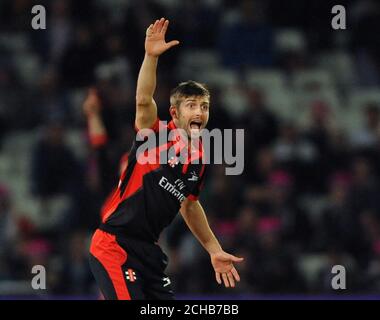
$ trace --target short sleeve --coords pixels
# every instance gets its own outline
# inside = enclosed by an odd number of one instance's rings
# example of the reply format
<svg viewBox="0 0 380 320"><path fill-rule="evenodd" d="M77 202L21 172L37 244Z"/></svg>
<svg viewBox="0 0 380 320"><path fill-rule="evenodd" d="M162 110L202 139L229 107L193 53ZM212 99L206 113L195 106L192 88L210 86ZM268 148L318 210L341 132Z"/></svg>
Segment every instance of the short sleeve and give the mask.
<svg viewBox="0 0 380 320"><path fill-rule="evenodd" d="M204 164L201 171L199 180L198 182L192 191L187 198L192 201L197 201L199 198L200 194L203 189L205 180L206 172L206 165Z"/></svg>
<svg viewBox="0 0 380 320"><path fill-rule="evenodd" d="M160 120L161 119L157 118L153 125L149 128L143 128L146 129L150 129L157 133L159 130L159 124ZM140 129L137 128L136 123L134 123L134 128L135 132L137 132L138 133Z"/></svg>
<svg viewBox="0 0 380 320"><path fill-rule="evenodd" d="M89 134L89 136L90 144L95 148L97 148L103 146L107 143L108 139L108 136L105 134L96 134L98 135L93 134Z"/></svg>

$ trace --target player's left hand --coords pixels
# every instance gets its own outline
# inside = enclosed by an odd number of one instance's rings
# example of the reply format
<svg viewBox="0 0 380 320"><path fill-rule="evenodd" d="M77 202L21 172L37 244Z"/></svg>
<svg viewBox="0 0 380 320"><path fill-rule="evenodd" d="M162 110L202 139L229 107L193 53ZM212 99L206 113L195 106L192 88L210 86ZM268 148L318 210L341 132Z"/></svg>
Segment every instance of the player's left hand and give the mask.
<svg viewBox="0 0 380 320"><path fill-rule="evenodd" d="M240 282L240 277L238 273L233 264L233 262L241 262L245 259L238 257L234 256L223 251L218 252L210 255L212 265L215 271L216 280L220 285L222 282L222 278L224 283L225 287L235 287L235 280Z"/></svg>

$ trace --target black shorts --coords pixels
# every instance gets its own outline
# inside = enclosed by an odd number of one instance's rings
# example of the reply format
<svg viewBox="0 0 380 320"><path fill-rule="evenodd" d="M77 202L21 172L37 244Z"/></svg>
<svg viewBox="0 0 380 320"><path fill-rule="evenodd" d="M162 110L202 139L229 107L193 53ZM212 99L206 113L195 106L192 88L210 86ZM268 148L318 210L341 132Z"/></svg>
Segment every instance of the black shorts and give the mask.
<svg viewBox="0 0 380 320"><path fill-rule="evenodd" d="M167 256L163 252L157 244L145 242L140 240L119 237L99 229L93 234L90 250L90 266L93 274L106 300L172 300L174 297L171 282L169 278L164 272L168 262Z"/></svg>

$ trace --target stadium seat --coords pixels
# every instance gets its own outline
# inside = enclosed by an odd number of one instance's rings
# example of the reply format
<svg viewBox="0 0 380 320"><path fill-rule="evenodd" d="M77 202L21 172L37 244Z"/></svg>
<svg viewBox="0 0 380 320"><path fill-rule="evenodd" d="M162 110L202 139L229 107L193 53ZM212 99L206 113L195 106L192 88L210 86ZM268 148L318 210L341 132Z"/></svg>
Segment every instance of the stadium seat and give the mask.
<svg viewBox="0 0 380 320"><path fill-rule="evenodd" d="M355 90L350 93L348 97L347 112L344 114L342 114L342 120L344 123L346 128L348 128L352 130L360 128L363 123L363 107L368 103L376 103L380 106L380 90L376 88L370 89L361 89Z"/></svg>
<svg viewBox="0 0 380 320"><path fill-rule="evenodd" d="M286 79L283 73L276 69L268 70L249 69L246 74L246 83L251 88L257 88L264 93L266 103L270 109L274 111L280 118L290 120L296 117L292 93L287 87Z"/></svg>
<svg viewBox="0 0 380 320"><path fill-rule="evenodd" d="M15 64L17 68L17 73L20 78L25 85L33 87L38 83L38 75L41 75L41 66L39 62L38 58L35 54L29 53L21 53L23 54L18 54L13 57Z"/></svg>
<svg viewBox="0 0 380 320"><path fill-rule="evenodd" d="M295 107L295 110L297 114L297 119L299 124L304 124L308 121L312 104L319 101L326 103L335 117L336 116L342 113L341 99L338 93L335 81L330 72L324 70L320 68L316 68L316 69L301 71L295 73L292 78L292 83Z"/></svg>
<svg viewBox="0 0 380 320"><path fill-rule="evenodd" d="M332 76L330 72L324 70L319 68L315 69L296 72L293 76L292 82L295 90L298 91L307 91L319 89L320 90L328 90L335 87L335 84Z"/></svg>
<svg viewBox="0 0 380 320"><path fill-rule="evenodd" d="M239 90L239 88L235 87L230 87L221 92L221 99L222 105L228 113L230 115L235 118L239 118L246 112L248 105L247 97L246 96L244 91Z"/></svg>
<svg viewBox="0 0 380 320"><path fill-rule="evenodd" d="M350 106L349 104L350 109L354 110L358 110L360 111L365 104L373 102L379 104L380 106L380 89L376 88L370 88L366 89L361 89L353 91L350 95Z"/></svg>
<svg viewBox="0 0 380 320"><path fill-rule="evenodd" d="M284 75L281 71L273 69L271 70L265 70L249 69L246 74L246 78L247 84L251 87L258 87L264 90L275 90L284 89L286 84L286 80Z"/></svg>
<svg viewBox="0 0 380 320"><path fill-rule="evenodd" d="M204 72L210 69L217 69L219 66L219 58L216 52L212 50L185 50L181 55L178 62L179 70L179 76L184 79L192 78L196 74L200 72Z"/></svg>
<svg viewBox="0 0 380 320"><path fill-rule="evenodd" d="M305 50L307 45L306 40L302 32L298 30L294 29L283 29L276 32L275 41L276 50L279 51L301 51Z"/></svg>
<svg viewBox="0 0 380 320"><path fill-rule="evenodd" d="M355 69L354 63L351 56L345 52L334 52L332 53L325 53L318 56L317 61L318 66L323 70L331 72L332 75L339 88L345 90L350 90L350 89L354 83Z"/></svg>
<svg viewBox="0 0 380 320"><path fill-rule="evenodd" d="M302 255L298 257L297 261L298 267L305 278L306 281L309 287L312 287L315 282L317 281L318 277L318 273L321 269L327 265L327 256L323 254L302 254Z"/></svg>
<svg viewBox="0 0 380 320"><path fill-rule="evenodd" d="M11 38L8 33L5 32L0 34L0 46L4 49L8 51L19 53L20 52L25 52L28 50L29 44L28 37L27 35L22 33L12 34Z"/></svg>
<svg viewBox="0 0 380 320"><path fill-rule="evenodd" d="M208 69L204 71L202 70L197 77L199 81L204 82L211 87L216 87L223 90L239 85L239 80L238 73L232 70L225 69L221 68L211 68L213 69Z"/></svg>

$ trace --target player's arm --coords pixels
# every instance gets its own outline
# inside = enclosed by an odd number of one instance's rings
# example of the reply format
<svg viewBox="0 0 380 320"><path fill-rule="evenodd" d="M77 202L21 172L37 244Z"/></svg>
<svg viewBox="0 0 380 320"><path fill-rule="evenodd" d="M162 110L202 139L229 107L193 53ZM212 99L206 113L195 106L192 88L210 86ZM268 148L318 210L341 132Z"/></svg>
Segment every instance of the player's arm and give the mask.
<svg viewBox="0 0 380 320"><path fill-rule="evenodd" d="M101 106L101 102L96 89L91 87L88 92L87 96L83 104L83 112L85 113L87 120L88 132L91 144L94 147L98 147L105 144L107 139L107 133L100 114Z"/></svg>
<svg viewBox="0 0 380 320"><path fill-rule="evenodd" d="M174 46L180 43L178 41L174 40L167 43L165 40L165 35L168 27L169 21L162 18L149 26L146 32L145 47L145 55L138 77L136 95L136 115L135 124L137 129L151 128L157 119L157 107L153 97L156 87L156 75L158 60L159 56L173 46Z"/></svg>
<svg viewBox="0 0 380 320"><path fill-rule="evenodd" d="M89 90L85 100L82 106L83 111L86 116L87 124L87 129L89 140L94 152L94 159L96 159L97 166L97 173L100 179L98 187L103 197L110 191L108 183L104 183L114 174L111 164L107 155L107 148L109 147L107 131L102 118L101 110L103 106L98 91L95 87L89 88Z"/></svg>
<svg viewBox="0 0 380 320"><path fill-rule="evenodd" d="M210 255L212 265L215 271L216 280L220 285L223 279L225 287L235 287L235 280L240 281L239 275L232 262L241 262L243 259L224 252L209 225L204 211L199 201L193 201L186 198L182 203L180 210L181 214L189 228L194 235Z"/></svg>

